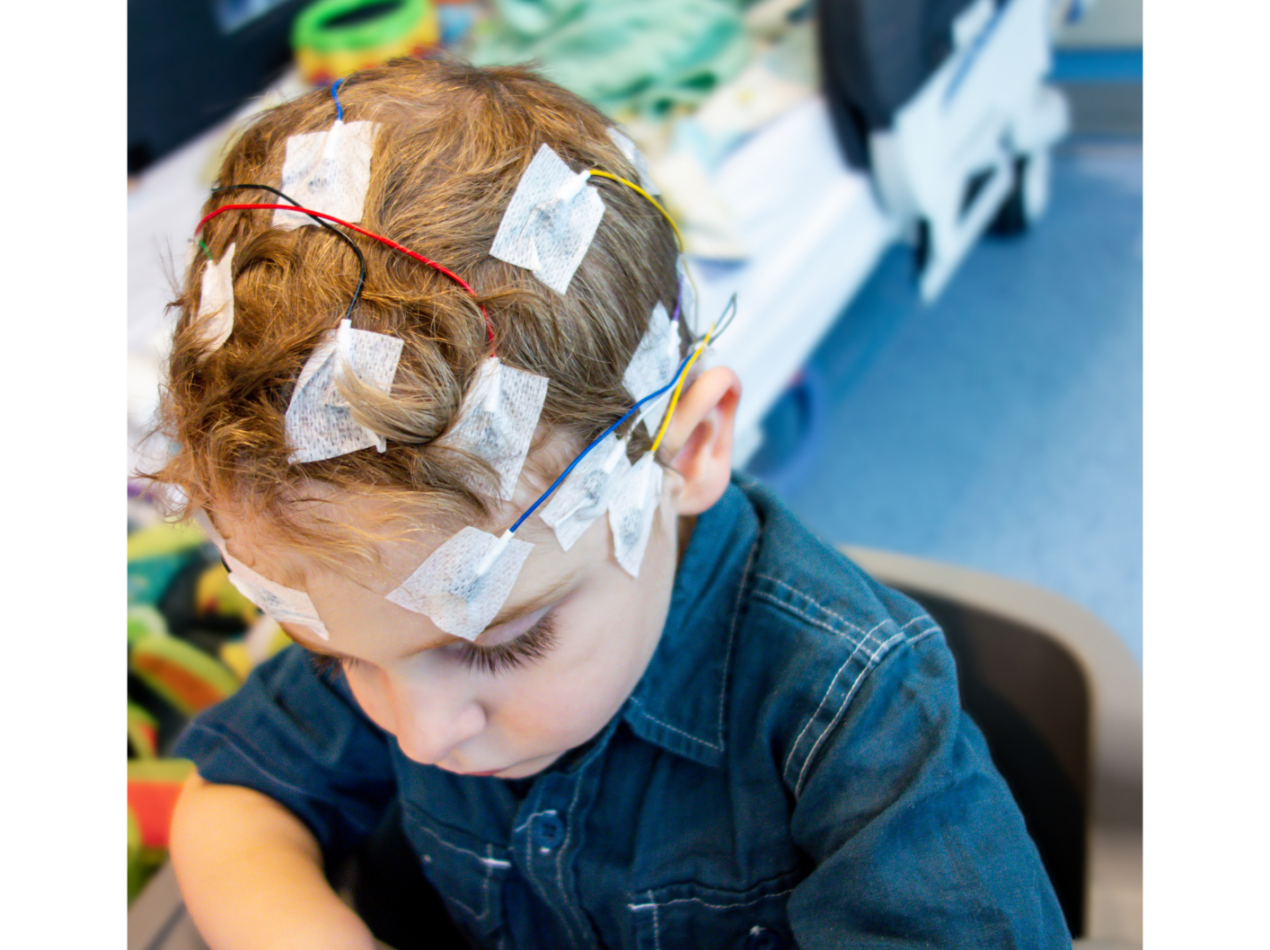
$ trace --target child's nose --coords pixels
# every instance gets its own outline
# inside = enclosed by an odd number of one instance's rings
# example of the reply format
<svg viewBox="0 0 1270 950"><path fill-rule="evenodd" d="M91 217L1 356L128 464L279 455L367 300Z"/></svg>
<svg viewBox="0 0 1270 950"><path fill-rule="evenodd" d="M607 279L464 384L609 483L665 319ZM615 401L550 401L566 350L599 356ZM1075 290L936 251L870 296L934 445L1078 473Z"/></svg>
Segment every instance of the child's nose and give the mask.
<svg viewBox="0 0 1270 950"><path fill-rule="evenodd" d="M465 742L482 732L486 721L484 709L472 697L464 692L431 682L424 684L396 678L390 675L388 679L388 691L394 734L403 753L409 758L422 764L438 764Z"/></svg>

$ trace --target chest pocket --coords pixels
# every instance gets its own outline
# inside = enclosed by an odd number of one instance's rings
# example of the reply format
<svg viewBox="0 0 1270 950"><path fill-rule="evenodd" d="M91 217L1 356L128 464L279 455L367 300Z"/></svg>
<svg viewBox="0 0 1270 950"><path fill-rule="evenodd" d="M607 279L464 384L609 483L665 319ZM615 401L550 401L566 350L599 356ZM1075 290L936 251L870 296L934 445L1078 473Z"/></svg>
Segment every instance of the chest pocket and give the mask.
<svg viewBox="0 0 1270 950"><path fill-rule="evenodd" d="M455 924L478 943L490 941L502 928L501 895L503 882L511 866L504 849L481 841L469 834L438 823L418 809L407 804L403 814L404 829L419 859L423 873L440 896Z"/></svg>
<svg viewBox="0 0 1270 950"><path fill-rule="evenodd" d="M689 950L694 947L723 950L791 950L795 946L789 929L785 905L799 877L791 874L760 883L744 892L724 890L696 884L677 884L636 894L628 906L634 917L635 947L639 950Z"/></svg>

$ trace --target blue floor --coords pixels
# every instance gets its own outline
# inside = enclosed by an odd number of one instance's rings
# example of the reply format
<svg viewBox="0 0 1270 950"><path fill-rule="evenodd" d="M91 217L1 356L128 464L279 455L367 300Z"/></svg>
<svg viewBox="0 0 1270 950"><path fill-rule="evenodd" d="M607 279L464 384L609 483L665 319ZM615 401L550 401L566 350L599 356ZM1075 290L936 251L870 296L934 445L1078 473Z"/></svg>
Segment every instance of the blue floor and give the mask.
<svg viewBox="0 0 1270 950"><path fill-rule="evenodd" d="M793 439L797 414L788 403L769 416L769 448L755 464L806 522L827 539L934 558L1016 578L1065 594L1102 618L1142 661L1142 154L1140 138L1067 142L1055 155L1051 211L1035 230L1016 240L986 239L973 250L936 304L922 307L913 284L911 254L898 249L888 256L819 347L806 372L809 387L823 394L822 422L811 438Z"/></svg>

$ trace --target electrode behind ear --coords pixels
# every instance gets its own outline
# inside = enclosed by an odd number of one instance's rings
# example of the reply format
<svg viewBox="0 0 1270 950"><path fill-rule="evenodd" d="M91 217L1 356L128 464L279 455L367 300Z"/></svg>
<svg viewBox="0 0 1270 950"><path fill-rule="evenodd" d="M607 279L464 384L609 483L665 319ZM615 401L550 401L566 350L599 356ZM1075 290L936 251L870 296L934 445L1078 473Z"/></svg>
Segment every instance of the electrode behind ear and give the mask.
<svg viewBox="0 0 1270 950"><path fill-rule="evenodd" d="M663 480L663 470L656 462L652 453L647 453L635 463L620 484L616 495L610 503L608 511L613 540L615 557L619 563L632 577L637 578L650 535L654 516L660 502Z"/></svg>
<svg viewBox="0 0 1270 950"><path fill-rule="evenodd" d="M599 194L586 186L590 171L575 172L544 143L520 180L504 215L490 250L492 256L532 271L537 278L560 294L565 294L574 273L588 250L605 208Z"/></svg>
<svg viewBox="0 0 1270 950"><path fill-rule="evenodd" d="M301 206L352 222L361 221L364 211L364 203L370 180L370 166L375 135L379 127L378 122L360 121L345 124L338 118L329 130L291 136L287 140L280 190L288 194ZM286 210L274 210L272 225L286 230L314 224L314 220L305 214Z"/></svg>
<svg viewBox="0 0 1270 950"><path fill-rule="evenodd" d="M287 459L293 464L323 460L373 446L383 451L386 444L381 436L355 422L337 388L337 382L346 362L360 381L385 393L390 391L404 344L399 337L354 329L342 320L340 330L331 330L309 357L298 378L284 420L287 441L292 450ZM346 334L348 355L341 358L339 340L341 333Z"/></svg>

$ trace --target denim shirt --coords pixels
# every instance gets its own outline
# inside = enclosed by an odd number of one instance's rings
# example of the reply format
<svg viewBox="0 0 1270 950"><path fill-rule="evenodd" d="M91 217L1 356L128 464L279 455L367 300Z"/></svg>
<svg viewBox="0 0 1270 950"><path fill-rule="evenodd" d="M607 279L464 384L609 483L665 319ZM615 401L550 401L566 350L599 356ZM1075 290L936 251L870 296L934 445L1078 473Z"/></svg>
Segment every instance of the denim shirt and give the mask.
<svg viewBox="0 0 1270 950"><path fill-rule="evenodd" d="M299 648L290 648L256 670L239 693L195 719L178 747L208 781L248 786L276 799L301 818L329 853L347 850L370 831L396 795L410 844L454 920L478 947L596 947L650 950L878 947L1071 947L1061 910L1010 792L992 764L980 733L959 707L953 659L935 622L913 601L879 584L805 530L770 492L737 477L718 504L700 517L676 575L668 619L648 669L620 711L595 739L534 778L518 782L458 775L413 762L362 714L343 681L319 677Z"/></svg>

